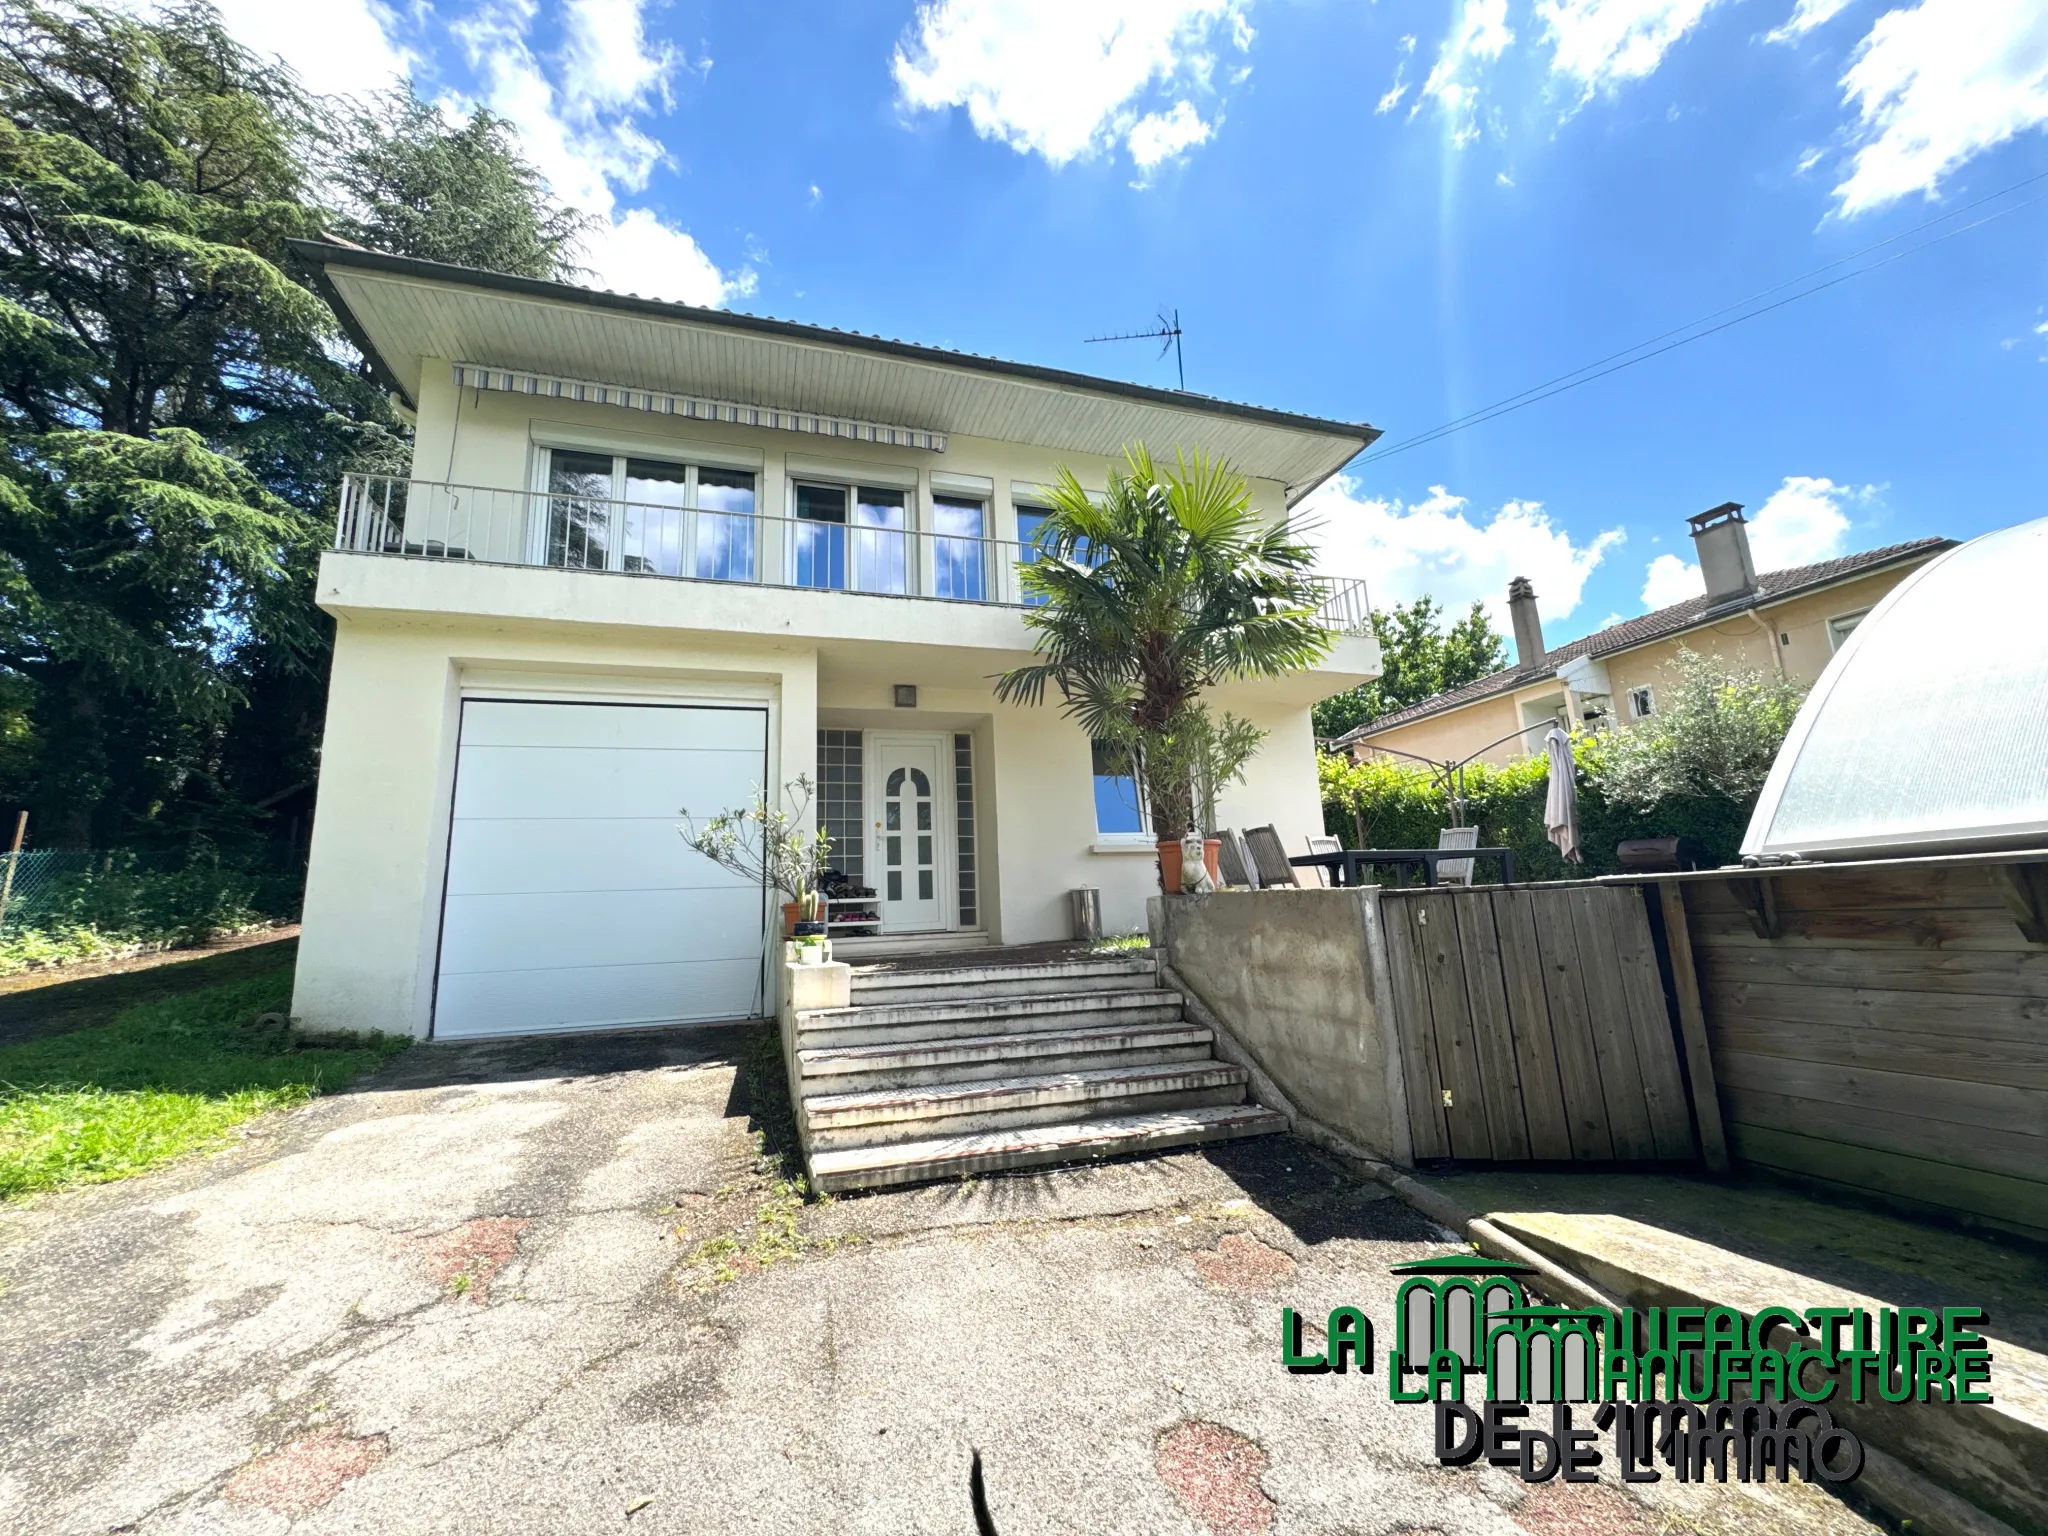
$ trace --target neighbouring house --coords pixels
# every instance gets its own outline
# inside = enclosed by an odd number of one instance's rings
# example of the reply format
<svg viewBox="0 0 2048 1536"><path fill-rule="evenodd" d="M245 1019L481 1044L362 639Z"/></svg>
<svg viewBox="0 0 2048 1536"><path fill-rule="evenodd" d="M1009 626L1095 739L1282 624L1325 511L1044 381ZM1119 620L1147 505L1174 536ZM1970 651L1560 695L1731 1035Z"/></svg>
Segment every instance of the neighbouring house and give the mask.
<svg viewBox="0 0 2048 1536"><path fill-rule="evenodd" d="M306 1026L454 1037L755 1017L775 1012L777 903L685 848L680 813L704 817L806 776L839 873L872 935L839 940L842 959L866 946L1019 944L1067 937L1073 888L1097 887L1106 928L1138 929L1158 876L1136 795L1057 707L999 707L991 679L1031 655L1017 568L1033 558L1045 484L1063 467L1101 489L1127 444L1219 454L1247 479L1258 511L1276 521L1378 434L1371 428L832 330L392 257L333 242L297 244L375 373L418 417L411 476L350 475L316 595L337 629L293 1010ZM1221 797L1226 824L1274 824L1292 848L1321 829L1311 705L1377 675L1362 584L1329 578L1325 614L1339 638L1318 670L1219 689L1217 701L1271 732L1246 781Z"/></svg>
<svg viewBox="0 0 2048 1536"><path fill-rule="evenodd" d="M1955 544L1952 539L1928 538L1761 574L1755 572L1742 506L1731 502L1688 519L1702 574L1702 595L1617 624L1555 648L1546 647L1533 585L1519 576L1509 585L1508 600L1516 658L1513 666L1361 725L1332 743L1360 762L1377 753L1450 762L1478 760L1500 765L1539 750L1551 725L1583 728L1632 723L1655 714L1663 691L1679 679L1679 650L1716 654L1734 665L1810 686L1867 613L1910 574Z"/></svg>

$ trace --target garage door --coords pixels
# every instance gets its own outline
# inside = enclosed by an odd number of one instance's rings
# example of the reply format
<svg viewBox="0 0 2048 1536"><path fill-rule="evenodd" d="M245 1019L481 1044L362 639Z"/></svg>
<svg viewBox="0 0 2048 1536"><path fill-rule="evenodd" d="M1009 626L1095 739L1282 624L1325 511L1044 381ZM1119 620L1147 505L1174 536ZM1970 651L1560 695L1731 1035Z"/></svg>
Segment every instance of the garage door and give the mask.
<svg viewBox="0 0 2048 1536"><path fill-rule="evenodd" d="M760 1013L764 892L689 850L677 830L683 808L700 817L748 803L765 779L766 711L759 708L681 707L471 699L463 703L433 1033L444 1038L611 1028L754 1016Z"/></svg>

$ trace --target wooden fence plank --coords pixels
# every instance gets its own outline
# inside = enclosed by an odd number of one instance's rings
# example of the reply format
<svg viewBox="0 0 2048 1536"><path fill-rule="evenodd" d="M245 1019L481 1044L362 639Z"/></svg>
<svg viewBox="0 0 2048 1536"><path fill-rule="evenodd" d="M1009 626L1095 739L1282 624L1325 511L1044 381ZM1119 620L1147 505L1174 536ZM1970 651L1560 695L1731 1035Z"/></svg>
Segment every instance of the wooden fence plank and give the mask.
<svg viewBox="0 0 2048 1536"><path fill-rule="evenodd" d="M1612 1160L1616 1154L1600 1083L1600 1073L1594 1049L1575 928L1567 900L1534 900L1531 909L1541 961L1550 1022L1575 1160ZM1530 892L1530 897L1549 896L1549 892Z"/></svg>
<svg viewBox="0 0 2048 1536"><path fill-rule="evenodd" d="M1743 982L1827 988L1876 988L1908 992L2048 1000L2048 949L2036 947L2017 951L1836 949L1823 946L1784 946L1708 947L1695 939L1696 960L1703 983L1712 987Z"/></svg>
<svg viewBox="0 0 2048 1536"><path fill-rule="evenodd" d="M1453 896L1447 893L1434 893L1415 900L1413 910L1431 1008L1441 1080L1450 1097L1444 1108L1453 1157L1488 1161L1495 1155L1488 1125L1483 1084L1469 998L1466 991Z"/></svg>
<svg viewBox="0 0 2048 1536"><path fill-rule="evenodd" d="M1714 879L1682 882L1693 915L1734 913L1741 910L1741 896L1735 882L1755 878L1768 879L1779 912L1866 912L2002 908L2002 903L1987 866L1921 867L1884 870L1821 867L1770 875L1745 870Z"/></svg>
<svg viewBox="0 0 2048 1536"><path fill-rule="evenodd" d="M1883 1124L1892 1116L1907 1115L1962 1127L2043 1138L2039 1151L2044 1176L2048 1176L2048 1094L2034 1089L1953 1079L1938 1079L1822 1062L1801 1061L1723 1050L1721 1061L1726 1083L1855 1109L1867 1119L1881 1145Z"/></svg>
<svg viewBox="0 0 2048 1536"><path fill-rule="evenodd" d="M1596 887L1566 892L1581 963L1588 1023L1616 1158L1649 1159L1658 1156L1620 976L1611 905L1603 898L1610 894Z"/></svg>
<svg viewBox="0 0 2048 1536"><path fill-rule="evenodd" d="M1617 971L1640 1074L1642 1093L1658 1157L1669 1160L1691 1160L1701 1155L1678 1058L1678 1039L1663 985L1642 892L1634 887L1607 887L1598 905L1607 908L1617 960Z"/></svg>
<svg viewBox="0 0 2048 1536"><path fill-rule="evenodd" d="M1531 1157L1529 1134L1502 969L1502 950L1496 930L1492 898L1485 889L1451 896L1449 906L1456 916L1466 995L1468 999L1493 1153L1495 1160L1525 1161Z"/></svg>
<svg viewBox="0 0 2048 1536"><path fill-rule="evenodd" d="M1543 963L1530 906L1537 893L1513 889L1497 889L1490 892L1518 1076L1532 1157L1541 1160L1568 1160L1574 1154L1544 983Z"/></svg>
<svg viewBox="0 0 2048 1536"><path fill-rule="evenodd" d="M1795 1026L1817 1023L1922 1031L1950 1038L2007 1041L2019 1046L2048 1039L2048 998L1979 997L1898 991L1879 988L1823 988L1740 982L1714 987L1709 995L1714 1018L1776 1020Z"/></svg>
<svg viewBox="0 0 2048 1536"><path fill-rule="evenodd" d="M1848 1145L1791 1132L1738 1124L1730 1126L1735 1152L1742 1161L1866 1190L1880 1189L1948 1213L1967 1212L2048 1240L2048 1185L1914 1157L1901 1153Z"/></svg>
<svg viewBox="0 0 2048 1536"><path fill-rule="evenodd" d="M1438 1159L1451 1157L1451 1145L1442 1102L1442 1082L1438 1068L1433 1023L1423 971L1420 946L1411 903L1382 901L1381 910L1388 953L1389 976L1394 994L1395 1025L1403 1063L1413 1156L1419 1159Z"/></svg>
<svg viewBox="0 0 2048 1536"><path fill-rule="evenodd" d="M1967 1040L1921 1030L1881 1029L1861 1024L1806 1023L1795 1026L1776 1020L1741 1017L1716 1024L1713 1033L1718 1048L1747 1054L1835 1064L1930 1077L2048 1090L2048 1035L2024 1042Z"/></svg>
<svg viewBox="0 0 2048 1536"><path fill-rule="evenodd" d="M1982 1129L1963 1133L1951 1123L1902 1114L1890 1114L1878 1125L1861 1109L1737 1085L1727 1074L1724 1058L1723 1089L1732 1122L1803 1134L1851 1145L1871 1147L2048 1184L2048 1168L2044 1168L2043 1138Z"/></svg>
<svg viewBox="0 0 2048 1536"><path fill-rule="evenodd" d="M1684 1044L1686 1072L1703 1161L1710 1170L1719 1173L1728 1171L1729 1159L1710 1047L1688 928L1685 893L1676 881L1659 884L1658 895L1673 975L1680 1035Z"/></svg>
<svg viewBox="0 0 2048 1536"><path fill-rule="evenodd" d="M1770 945L1868 946L1907 949L2011 951L2028 949L2008 914L1980 908L1950 911L1896 912L1818 912L1780 913L1781 935L1769 940L1756 937L1747 914L1697 913L1692 926L1695 943L1741 947Z"/></svg>

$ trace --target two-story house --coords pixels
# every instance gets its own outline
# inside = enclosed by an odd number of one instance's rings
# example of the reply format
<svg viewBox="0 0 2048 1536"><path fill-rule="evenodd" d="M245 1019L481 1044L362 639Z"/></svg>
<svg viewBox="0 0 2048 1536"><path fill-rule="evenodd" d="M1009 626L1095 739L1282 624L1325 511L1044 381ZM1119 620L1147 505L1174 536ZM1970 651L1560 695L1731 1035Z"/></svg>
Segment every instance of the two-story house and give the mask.
<svg viewBox="0 0 2048 1536"><path fill-rule="evenodd" d="M297 247L378 376L417 416L410 477L351 476L316 592L337 631L293 1009L308 1027L459 1037L759 1017L776 1006L767 955L781 919L774 901L689 850L677 828L806 776L839 873L873 893L874 945L1012 945L1066 937L1073 888L1099 889L1106 928L1138 929L1157 881L1154 846L1132 793L1057 706L999 706L991 679L1031 655L1018 580L1058 469L1103 488L1127 444L1219 454L1247 479L1257 510L1274 521L1375 437L1373 429L882 339L304 242ZM1245 781L1222 796L1226 825L1274 824L1293 849L1321 829L1310 706L1377 674L1373 640L1344 632L1316 671L1221 689L1218 701L1270 732ZM1363 586L1330 579L1326 612L1335 631L1361 629Z"/></svg>

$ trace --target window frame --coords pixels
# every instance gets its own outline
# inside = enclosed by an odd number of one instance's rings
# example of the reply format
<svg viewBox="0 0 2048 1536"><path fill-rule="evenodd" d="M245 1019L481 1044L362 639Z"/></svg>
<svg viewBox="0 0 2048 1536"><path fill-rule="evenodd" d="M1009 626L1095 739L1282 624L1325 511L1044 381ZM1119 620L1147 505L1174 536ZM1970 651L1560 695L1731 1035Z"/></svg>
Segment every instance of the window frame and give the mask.
<svg viewBox="0 0 2048 1536"><path fill-rule="evenodd" d="M1826 621L1826 630L1829 638L1831 655L1837 652L1873 610L1874 605L1829 617ZM1849 627L1845 632L1838 627L1846 622Z"/></svg>
<svg viewBox="0 0 2048 1536"><path fill-rule="evenodd" d="M629 501L627 491L629 463L639 461L684 471L682 505L666 509L678 513L682 520L676 547L678 570L672 574L658 570L628 571L626 544L621 529L607 525L604 564L562 568L685 579L758 583L763 543L760 533L763 468L733 462L715 450L689 457L684 449L669 454L651 446L594 445L552 440L536 442L535 493L539 508L527 529L528 563L554 569L550 558L556 498L572 499L552 489L555 459L559 453L611 460L610 507L620 509L631 506L655 507L660 504ZM751 534L747 576L705 576L697 569L698 523L700 516L746 519ZM700 506L700 475L706 469L722 475L744 475L752 479L753 512L737 512Z"/></svg>
<svg viewBox="0 0 2048 1536"><path fill-rule="evenodd" d="M1627 694L1631 721L1651 718L1656 712L1653 685L1644 684L1629 687Z"/></svg>
<svg viewBox="0 0 2048 1536"><path fill-rule="evenodd" d="M791 470L785 477L787 544L785 575L787 585L813 590L892 596L918 595L921 582L915 553L921 532L923 503L918 487L890 482L890 477L863 478L840 470ZM845 531L842 561L845 579L841 584L826 586L798 581L799 538L797 530L805 527L838 527ZM858 556L868 541L854 537L858 531L873 535L892 534L903 541L901 589L860 585L858 573L862 563ZM834 524L798 516L799 491L804 486L842 491L846 496L844 521ZM854 520L865 493L873 492L902 497L903 526L895 529L865 525Z"/></svg>
<svg viewBox="0 0 2048 1536"><path fill-rule="evenodd" d="M1095 755L1100 749L1098 742L1091 738L1089 743L1091 756L1090 797L1091 820L1096 842L1110 844L1128 843L1149 846L1155 841L1150 820L1149 809L1137 774L1109 775L1095 772ZM1101 794L1105 780L1129 784L1138 825L1135 829L1106 830L1101 824Z"/></svg>

